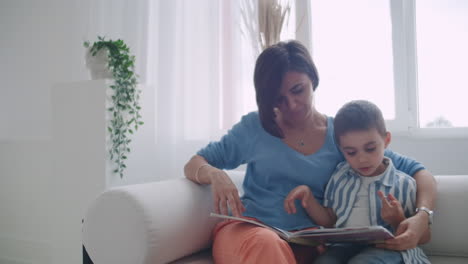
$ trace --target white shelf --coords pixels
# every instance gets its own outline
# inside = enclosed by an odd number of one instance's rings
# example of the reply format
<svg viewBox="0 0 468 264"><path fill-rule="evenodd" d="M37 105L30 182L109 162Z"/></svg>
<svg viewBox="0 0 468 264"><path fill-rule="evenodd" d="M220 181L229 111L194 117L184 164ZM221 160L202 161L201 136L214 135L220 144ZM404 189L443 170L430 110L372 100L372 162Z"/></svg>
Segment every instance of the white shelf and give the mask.
<svg viewBox="0 0 468 264"><path fill-rule="evenodd" d="M56 204L52 205L55 211L54 222L59 223L54 230L53 239L53 244L60 253L54 263L81 263L81 221L90 203L102 192L108 187L112 175L106 147L106 120L108 100L106 94L110 80L93 80L58 84L51 89L53 149L53 177L51 189L55 198Z"/></svg>

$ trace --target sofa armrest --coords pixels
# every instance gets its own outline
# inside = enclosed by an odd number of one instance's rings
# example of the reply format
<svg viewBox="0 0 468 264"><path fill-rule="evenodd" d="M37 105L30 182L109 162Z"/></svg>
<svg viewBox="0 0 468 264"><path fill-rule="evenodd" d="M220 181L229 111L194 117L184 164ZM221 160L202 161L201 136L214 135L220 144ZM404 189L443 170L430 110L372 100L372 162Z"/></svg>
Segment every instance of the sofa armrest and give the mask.
<svg viewBox="0 0 468 264"><path fill-rule="evenodd" d="M445 256L464 257L468 257L468 248L465 243L468 236L468 232L466 228L466 221L468 218L467 202L468 198L468 175L435 175L437 182L437 197L434 216L434 223L431 228L432 230L432 236L430 242L422 246L427 255L432 255Z"/></svg>
<svg viewBox="0 0 468 264"><path fill-rule="evenodd" d="M212 210L212 200L210 187L198 185L184 178L113 188L104 192L89 207L84 220L83 229L83 243L92 261L101 264L136 263L134 264L166 263L209 247L211 243L211 231L219 219L210 218L209 214ZM243 172L228 172L234 181L239 187L243 177Z"/></svg>

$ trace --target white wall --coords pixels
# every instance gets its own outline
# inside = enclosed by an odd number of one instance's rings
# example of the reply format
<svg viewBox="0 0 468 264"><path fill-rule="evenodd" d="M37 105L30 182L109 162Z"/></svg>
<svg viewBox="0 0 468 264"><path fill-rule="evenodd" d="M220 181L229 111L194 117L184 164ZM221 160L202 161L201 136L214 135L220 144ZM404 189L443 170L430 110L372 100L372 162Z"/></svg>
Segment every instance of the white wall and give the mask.
<svg viewBox="0 0 468 264"><path fill-rule="evenodd" d="M53 175L52 130L50 88L57 83L81 81L89 78L84 66L82 40L94 38L98 33L105 32L111 37L118 35L120 27L131 47L144 48L144 43L135 40L139 30L145 30L142 26L145 22L138 18L133 19L137 26L117 20L112 24L117 28L111 29L103 27L100 20L111 17L92 9L98 5L109 6L106 12L117 12L108 1L52 0L33 1L27 0L1 0L0 5L0 57L2 61L0 65L0 176L0 263L34 263L61 264L54 234L56 226L60 224L52 216L62 213L55 210L67 205L60 204L62 197L56 197L56 192L66 196L65 186L57 184ZM117 177L111 185L126 184L168 178L179 168L182 176L182 162L169 160L163 151L156 152L157 145L154 135L154 106L151 102L155 95L153 87L146 87L143 92L143 116L146 123L135 139L127 176L122 182ZM436 174L468 174L468 139L417 139L405 137L394 137L392 145L393 149L424 162ZM130 6L127 1L111 1L117 5L127 5L125 16L133 16L137 10L144 9L144 1L132 1ZM191 154L186 150L180 150L180 156L188 158ZM78 264L75 259L67 263Z"/></svg>
<svg viewBox="0 0 468 264"><path fill-rule="evenodd" d="M73 192L73 180L69 181L64 177L57 180L58 175L53 175L54 169L51 92L51 88L58 83L68 83L89 79L84 63L83 39L94 40L98 34L113 38L123 38L136 51L145 49L144 41L135 37L145 30L143 16L136 16L137 11L145 10L146 1L74 0L44 0L40 1L18 0L1 0L0 5L0 57L2 61L0 65L0 158L0 263L39 263L50 264L69 263L76 264L81 262L76 258L63 262L63 246L58 243L67 241L66 234L57 233L69 213L75 216L78 209L67 203L80 196ZM142 126L134 140L132 147L134 155L130 155L126 176L123 180L117 176L109 181L111 186L157 180L154 129L154 107L151 102L154 95L152 87L143 86L142 101L144 126ZM110 17L118 17L115 13L124 10L120 17L126 17L132 23L125 23L121 20L109 21ZM147 62L141 58L136 64L140 69ZM171 174L167 173L160 178L167 178ZM77 253L81 255L81 248L76 248ZM140 76L144 77L145 72L139 71ZM81 222L81 218L77 216L76 223ZM85 197L90 192L81 194Z"/></svg>
<svg viewBox="0 0 468 264"><path fill-rule="evenodd" d="M52 216L53 190L60 187L52 182L50 90L51 85L55 82L84 79L86 74L82 61L81 37L72 33L83 31L83 25L80 19L85 12L76 1L8 1L0 1L0 29L1 35L0 52L2 60L0 71L1 80L0 113L0 210L2 214L0 225L0 263L53 263L53 250L52 233L54 226Z"/></svg>
<svg viewBox="0 0 468 264"><path fill-rule="evenodd" d="M18 0L20 1L7 0L1 2L0 16L1 48L0 52L2 60L0 68L2 80L2 94L0 98L1 120L0 138L10 140L50 140L50 98L48 88L52 82L84 79L86 75L82 63L70 63L71 61L81 62L82 52L81 45L81 36L73 33L83 31L84 24L80 20L80 16L86 12L76 2L55 0L37 1Z"/></svg>

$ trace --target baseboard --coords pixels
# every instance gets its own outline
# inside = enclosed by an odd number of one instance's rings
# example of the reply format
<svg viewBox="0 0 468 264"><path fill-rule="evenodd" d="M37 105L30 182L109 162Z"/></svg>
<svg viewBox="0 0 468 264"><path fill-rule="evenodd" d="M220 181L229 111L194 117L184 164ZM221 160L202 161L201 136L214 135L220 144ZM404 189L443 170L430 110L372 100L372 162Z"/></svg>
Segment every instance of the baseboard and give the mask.
<svg viewBox="0 0 468 264"><path fill-rule="evenodd" d="M0 263L3 264L34 264L31 262L26 262L19 260L15 260L9 259L2 257L0 257Z"/></svg>
<svg viewBox="0 0 468 264"><path fill-rule="evenodd" d="M31 241L5 237L0 237L0 264L48 264L52 263L52 247L50 244L43 241Z"/></svg>

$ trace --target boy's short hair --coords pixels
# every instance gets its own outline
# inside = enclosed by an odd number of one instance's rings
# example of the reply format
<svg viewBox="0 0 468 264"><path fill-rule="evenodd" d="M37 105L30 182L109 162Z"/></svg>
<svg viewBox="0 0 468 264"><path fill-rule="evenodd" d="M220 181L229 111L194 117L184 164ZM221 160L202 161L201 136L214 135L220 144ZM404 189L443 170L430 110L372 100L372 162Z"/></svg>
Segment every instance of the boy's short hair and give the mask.
<svg viewBox="0 0 468 264"><path fill-rule="evenodd" d="M353 131L357 131L368 130L374 128L383 136L385 136L387 131L386 130L385 122L382 113L378 107L374 104L368 101L364 100L356 100L347 103L339 110L334 119L334 128L335 138L339 145L339 137L349 132Z"/></svg>

